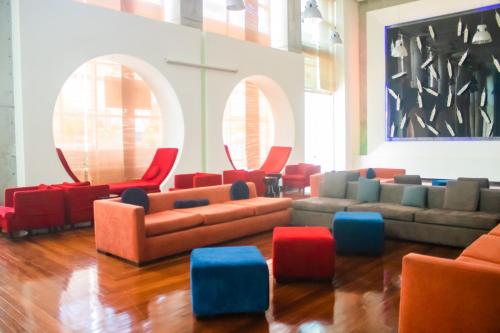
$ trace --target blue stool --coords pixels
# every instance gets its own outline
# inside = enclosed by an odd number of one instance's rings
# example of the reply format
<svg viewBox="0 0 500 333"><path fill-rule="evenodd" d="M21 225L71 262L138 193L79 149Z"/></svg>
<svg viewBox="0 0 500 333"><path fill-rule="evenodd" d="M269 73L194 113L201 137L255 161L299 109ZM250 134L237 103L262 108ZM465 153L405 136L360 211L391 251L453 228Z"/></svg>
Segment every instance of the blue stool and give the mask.
<svg viewBox="0 0 500 333"><path fill-rule="evenodd" d="M381 214L374 212L337 212L333 218L333 230L337 253L342 254L360 254L377 255L382 253L384 248L384 222Z"/></svg>
<svg viewBox="0 0 500 333"><path fill-rule="evenodd" d="M431 183L433 187L434 186L447 186L448 180L449 179L432 179Z"/></svg>
<svg viewBox="0 0 500 333"><path fill-rule="evenodd" d="M241 246L237 247L225 247L203 248L193 250L191 254L191 291L193 312L197 317L231 313L244 313L265 312L269 306L269 274L268 267L264 258L255 246Z"/></svg>

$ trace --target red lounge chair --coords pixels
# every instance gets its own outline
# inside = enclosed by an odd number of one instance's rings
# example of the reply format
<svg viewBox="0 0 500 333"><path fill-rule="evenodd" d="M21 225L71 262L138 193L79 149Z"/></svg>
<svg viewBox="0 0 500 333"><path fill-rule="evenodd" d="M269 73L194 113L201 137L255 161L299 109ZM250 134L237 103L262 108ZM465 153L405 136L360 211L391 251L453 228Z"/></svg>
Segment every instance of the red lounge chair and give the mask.
<svg viewBox="0 0 500 333"><path fill-rule="evenodd" d="M253 182L255 184L258 197L259 196L264 196L266 188L264 181L265 173L261 170L253 170L249 171L245 170L227 170L223 172L223 184L231 184L237 181Z"/></svg>
<svg viewBox="0 0 500 333"><path fill-rule="evenodd" d="M74 174L65 157L61 149L60 148L56 148L56 151L59 158L64 168L67 173L72 179L75 183L79 183L80 181L76 175Z"/></svg>
<svg viewBox="0 0 500 333"><path fill-rule="evenodd" d="M233 168L234 169L236 170L237 168L235 166L231 156L230 153L229 149L227 145L224 145L225 151L230 163Z"/></svg>
<svg viewBox="0 0 500 333"><path fill-rule="evenodd" d="M113 183L109 184L110 189L110 193L121 195L122 192L127 189L136 187L144 189L147 193L160 192L160 186L172 169L177 157L178 152L178 148L159 148L156 153L150 166L141 179L125 181L127 182Z"/></svg>
<svg viewBox="0 0 500 333"><path fill-rule="evenodd" d="M317 165L308 164L304 163L300 163L296 165L289 165L285 167L285 173L283 176L283 185L285 190L288 188L297 188L303 192L306 187L310 186L310 175L322 172L321 171L321 167Z"/></svg>
<svg viewBox="0 0 500 333"><path fill-rule="evenodd" d="M11 188L5 189L5 206L0 208L0 220L2 231L11 234L16 231L58 227L64 225L64 191L60 189L44 185L33 187Z"/></svg>
<svg viewBox="0 0 500 333"><path fill-rule="evenodd" d="M292 148L290 147L276 146L272 146L267 157L260 169L266 173L264 174L277 174L281 172L288 160L291 153Z"/></svg>
<svg viewBox="0 0 500 333"><path fill-rule="evenodd" d="M108 197L110 193L108 185L97 185L91 186L89 182L84 182L82 183L66 183L54 185L52 186L62 189L64 193L65 219L66 223L72 225L83 222L93 222L93 202L98 199Z"/></svg>
<svg viewBox="0 0 500 333"><path fill-rule="evenodd" d="M222 176L218 174L204 173L193 173L191 174L181 174L175 175L174 182L174 187L169 190L176 190L192 188L211 186L222 185Z"/></svg>

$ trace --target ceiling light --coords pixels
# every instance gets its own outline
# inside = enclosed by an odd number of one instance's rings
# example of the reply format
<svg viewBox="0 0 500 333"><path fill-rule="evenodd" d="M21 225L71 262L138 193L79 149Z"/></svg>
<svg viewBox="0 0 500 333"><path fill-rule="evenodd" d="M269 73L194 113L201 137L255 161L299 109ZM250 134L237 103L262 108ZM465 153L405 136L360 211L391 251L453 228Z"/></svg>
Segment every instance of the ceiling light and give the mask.
<svg viewBox="0 0 500 333"><path fill-rule="evenodd" d="M406 48L404 45L402 37L400 38L402 39L396 40L394 49L391 53L391 55L392 57L401 58L408 56L408 53Z"/></svg>
<svg viewBox="0 0 500 333"><path fill-rule="evenodd" d="M320 11L319 10L316 0L308 0L305 6L304 10L302 14L303 21L305 21L313 23L318 23L322 21L322 15Z"/></svg>
<svg viewBox="0 0 500 333"><path fill-rule="evenodd" d="M473 37L472 42L472 44L484 44L491 43L492 39L491 35L487 30L487 25L485 24L480 24L477 26L477 30Z"/></svg>
<svg viewBox="0 0 500 333"><path fill-rule="evenodd" d="M338 31L335 28L330 38L333 44L342 44L343 42Z"/></svg>
<svg viewBox="0 0 500 333"><path fill-rule="evenodd" d="M241 11L246 9L245 4L243 0L227 0L226 3L226 9L230 11Z"/></svg>

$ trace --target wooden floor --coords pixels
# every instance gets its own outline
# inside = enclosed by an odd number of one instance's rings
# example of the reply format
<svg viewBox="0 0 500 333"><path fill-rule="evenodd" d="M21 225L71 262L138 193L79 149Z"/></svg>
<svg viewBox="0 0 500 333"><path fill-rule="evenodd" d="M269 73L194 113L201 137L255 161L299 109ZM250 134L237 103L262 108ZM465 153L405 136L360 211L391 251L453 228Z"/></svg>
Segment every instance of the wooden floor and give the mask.
<svg viewBox="0 0 500 333"><path fill-rule="evenodd" d="M271 279L271 291L270 308L265 315L234 315L196 321L191 312L189 277L189 255L174 257L144 268L138 268L111 257L97 254L94 248L93 230L88 228L51 235L40 235L14 242L0 237L0 332L242 332L393 332L397 330L401 260L402 256L412 251L445 257L456 257L460 251L456 249L415 243L387 241L385 253L382 257L337 257L334 283L292 283L276 285ZM271 232L228 243L232 245L257 245L267 259L271 269Z"/></svg>

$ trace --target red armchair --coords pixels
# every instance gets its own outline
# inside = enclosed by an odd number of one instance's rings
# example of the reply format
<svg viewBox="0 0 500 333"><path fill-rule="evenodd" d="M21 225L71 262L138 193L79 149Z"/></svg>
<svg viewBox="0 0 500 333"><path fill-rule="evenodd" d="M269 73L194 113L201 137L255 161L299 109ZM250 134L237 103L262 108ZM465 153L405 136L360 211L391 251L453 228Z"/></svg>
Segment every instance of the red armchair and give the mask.
<svg viewBox="0 0 500 333"><path fill-rule="evenodd" d="M178 148L159 148L157 151L149 167L141 179L131 180L124 182L109 184L110 192L111 193L119 195L126 189L136 187L144 189L147 193L160 192L160 186L172 169L177 157L178 152Z"/></svg>
<svg viewBox="0 0 500 333"><path fill-rule="evenodd" d="M5 189L5 206L0 208L0 220L2 231L8 233L12 236L12 233L16 231L46 228L59 227L64 225L64 192L60 189L44 185L33 187L11 188Z"/></svg>
<svg viewBox="0 0 500 333"><path fill-rule="evenodd" d="M291 153L292 147L272 146L267 157L260 169L266 173L264 174L276 174L281 172L288 160Z"/></svg>
<svg viewBox="0 0 500 333"><path fill-rule="evenodd" d="M265 189L264 179L265 175L264 171L260 170L253 170L249 171L245 170L227 170L223 172L223 184L231 184L237 181L253 182L255 184L258 197L259 196L264 196L266 188Z"/></svg>
<svg viewBox="0 0 500 333"><path fill-rule="evenodd" d="M83 222L93 222L94 217L93 210L93 202L98 199L109 196L110 192L108 185L97 185L91 186L89 182L85 182L81 183L65 183L52 186L62 189L64 192L64 198L65 218L66 224L72 225Z"/></svg>
<svg viewBox="0 0 500 333"><path fill-rule="evenodd" d="M310 175L322 172L321 171L321 167L317 165L308 164L304 163L300 163L296 165L290 165L286 166L285 170L285 174L283 176L283 185L285 192L287 188L297 188L303 192L306 187L310 186Z"/></svg>
<svg viewBox="0 0 500 333"><path fill-rule="evenodd" d="M174 182L174 187L169 190L176 190L192 188L211 186L222 185L222 176L218 174L204 173L193 173L191 174L181 174L175 175Z"/></svg>

